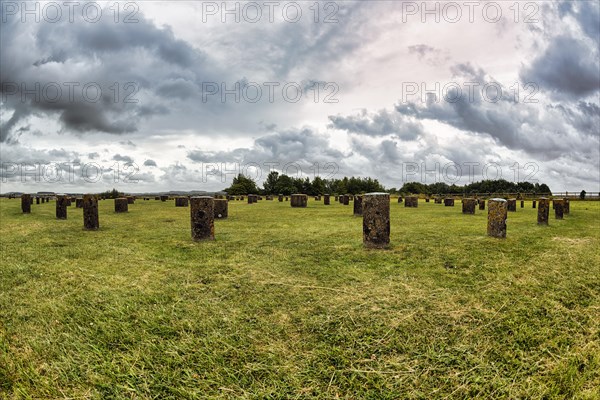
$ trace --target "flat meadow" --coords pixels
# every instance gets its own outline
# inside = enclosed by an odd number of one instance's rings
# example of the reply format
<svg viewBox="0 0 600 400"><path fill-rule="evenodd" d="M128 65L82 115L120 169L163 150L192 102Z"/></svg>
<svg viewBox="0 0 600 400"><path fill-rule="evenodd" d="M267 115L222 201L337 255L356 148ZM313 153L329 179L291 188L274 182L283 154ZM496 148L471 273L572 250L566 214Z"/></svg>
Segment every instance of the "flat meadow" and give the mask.
<svg viewBox="0 0 600 400"><path fill-rule="evenodd" d="M366 250L362 243L362 218L353 216L352 207L333 202L329 207L311 198L306 209L291 208L289 202L260 200L256 205L237 200L229 202L229 219L215 221L215 242L191 241L189 208L176 208L173 201L137 200L126 214L115 214L113 200L100 200L100 231L83 231L82 208L68 207L68 220L55 220L55 202L32 206L31 215L21 214L19 199L0 199L0 399L64 399L340 398L403 399L463 398L600 399L600 202L572 201L570 214L557 221L550 209L550 226L538 226L530 201L508 215L507 239L496 239L486 236L487 210L463 216L459 200L454 208L421 200L417 209L391 201L391 247L385 250Z"/></svg>

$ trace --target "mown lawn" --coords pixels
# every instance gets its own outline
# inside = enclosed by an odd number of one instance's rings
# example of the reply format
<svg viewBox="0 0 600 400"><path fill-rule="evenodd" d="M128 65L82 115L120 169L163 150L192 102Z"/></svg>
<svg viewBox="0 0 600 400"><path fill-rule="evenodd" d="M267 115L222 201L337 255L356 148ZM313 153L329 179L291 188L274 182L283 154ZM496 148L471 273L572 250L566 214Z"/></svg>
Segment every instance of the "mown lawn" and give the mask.
<svg viewBox="0 0 600 400"><path fill-rule="evenodd" d="M216 221L216 242L195 243L190 240L189 208L175 208L173 202L137 200L127 214L114 214L112 200L100 201L100 231L82 231L82 210L70 206L68 221L54 220L55 202L32 206L32 215L20 214L20 200L0 199L0 398L186 399L205 398L328 398L414 399L455 398L600 399L600 202L571 202L571 214L556 222L551 211L550 227L539 227L531 203L509 215L507 240L486 237L486 212L462 216L459 201L454 208L421 201L417 210L392 202L392 247L388 250L365 250L362 246L362 218L352 216L352 206L310 201L307 209L293 209L286 203L263 201L253 205L230 201L229 220Z"/></svg>

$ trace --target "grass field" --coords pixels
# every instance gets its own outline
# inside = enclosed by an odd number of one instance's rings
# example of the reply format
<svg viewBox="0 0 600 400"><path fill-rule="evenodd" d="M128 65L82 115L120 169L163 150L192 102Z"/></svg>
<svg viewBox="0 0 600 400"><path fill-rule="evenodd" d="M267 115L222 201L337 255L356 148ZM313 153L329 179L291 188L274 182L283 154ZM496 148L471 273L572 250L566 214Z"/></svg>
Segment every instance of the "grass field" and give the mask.
<svg viewBox="0 0 600 400"><path fill-rule="evenodd" d="M216 241L195 244L190 237L189 208L175 208L173 202L137 200L127 214L114 214L112 200L100 201L100 231L88 232L82 230L82 210L70 206L68 221L54 220L55 202L32 206L32 215L20 214L20 200L0 199L0 398L186 399L205 398L332 398L411 399L458 398L600 399L600 202L571 202L571 214L556 222L551 209L550 227L539 227L530 202L509 215L507 240L486 237L486 212L462 216L459 201L454 208L421 202L416 210L392 202L391 249L365 250L362 244L362 219L352 216L352 206L311 201L307 209L292 209L289 204L263 200L257 204L230 202L229 219L215 222Z"/></svg>

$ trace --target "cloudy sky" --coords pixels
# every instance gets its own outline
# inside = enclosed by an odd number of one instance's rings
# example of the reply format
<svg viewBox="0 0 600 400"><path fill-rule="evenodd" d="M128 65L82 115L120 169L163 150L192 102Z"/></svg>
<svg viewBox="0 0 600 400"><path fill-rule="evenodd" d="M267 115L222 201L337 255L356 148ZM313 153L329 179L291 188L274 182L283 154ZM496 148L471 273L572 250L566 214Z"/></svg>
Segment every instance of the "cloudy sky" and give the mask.
<svg viewBox="0 0 600 400"><path fill-rule="evenodd" d="M228 186L239 171L261 182L271 168L292 175L332 177L367 176L378 178L386 187L400 187L406 181L460 183L484 179L528 180L548 183L553 191L600 191L600 14L598 1L552 2L403 2L399 1L275 2L210 2L194 1L84 2L68 6L60 2L26 3L1 0L0 51L0 151L2 191L95 191L116 188L131 192L174 190L217 190Z"/></svg>

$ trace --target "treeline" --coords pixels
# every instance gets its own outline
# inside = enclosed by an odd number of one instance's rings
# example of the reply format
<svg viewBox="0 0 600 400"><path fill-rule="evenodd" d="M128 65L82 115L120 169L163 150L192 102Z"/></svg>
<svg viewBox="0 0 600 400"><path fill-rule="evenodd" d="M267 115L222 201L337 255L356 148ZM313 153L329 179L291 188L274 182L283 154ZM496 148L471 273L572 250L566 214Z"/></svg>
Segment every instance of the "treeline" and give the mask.
<svg viewBox="0 0 600 400"><path fill-rule="evenodd" d="M545 184L525 182L511 182L502 179L498 180L484 180L479 182L475 182L464 186L450 185L440 182L429 184L425 184L418 182L413 182L405 183L399 190L395 188L391 188L389 192L395 194L426 194L430 195L439 194L447 194L451 193L458 194L491 193L522 193L551 194L550 188Z"/></svg>
<svg viewBox="0 0 600 400"><path fill-rule="evenodd" d="M99 197L103 199L114 199L119 198L124 196L124 193L120 192L113 188L112 190L106 191L98 194Z"/></svg>
<svg viewBox="0 0 600 400"><path fill-rule="evenodd" d="M399 195L418 194L432 195L439 194L510 193L521 193L552 194L550 189L545 183L516 182L510 182L502 179L498 180L485 180L468 184L464 186L451 185L441 182L426 184L418 182L407 182L400 189L394 188L386 189L377 179L369 178L346 177L339 179L323 179L315 176L312 180L308 178L295 178L273 171L267 176L262 188L259 188L253 180L241 174L234 178L232 185L224 191L231 195L258 194L289 195L295 193L301 193L309 195L336 194L358 194L372 192L386 192Z"/></svg>
<svg viewBox="0 0 600 400"><path fill-rule="evenodd" d="M301 193L309 195L336 194L357 194L371 192L385 191L384 186L379 183L378 180L370 178L345 177L341 179L323 179L319 177L314 177L312 181L308 178L294 178L284 174L280 174L275 171L271 171L263 184L263 188L259 188L254 181L240 174L234 179L232 185L224 191L231 195L256 194L277 194L290 195L294 193Z"/></svg>

